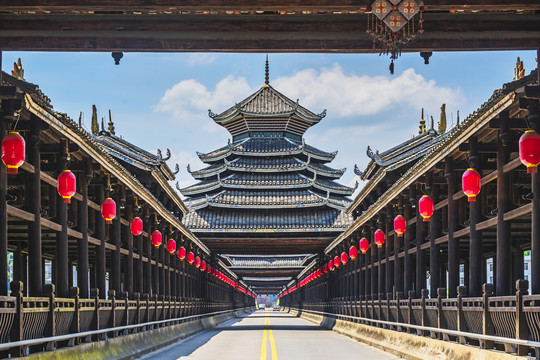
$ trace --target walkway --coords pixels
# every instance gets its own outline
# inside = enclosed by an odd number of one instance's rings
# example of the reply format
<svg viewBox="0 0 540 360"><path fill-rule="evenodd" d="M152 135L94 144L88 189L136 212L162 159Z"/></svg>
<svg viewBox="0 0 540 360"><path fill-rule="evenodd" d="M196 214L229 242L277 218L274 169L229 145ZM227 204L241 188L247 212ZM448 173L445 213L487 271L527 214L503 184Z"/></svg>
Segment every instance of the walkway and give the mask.
<svg viewBox="0 0 540 360"><path fill-rule="evenodd" d="M399 358L315 325L307 321L293 316L287 313L259 310L246 317L235 319L225 322L215 329L203 332L181 341L148 355L142 359L176 360L181 359L206 360L210 359L231 360L324 360L338 358L342 360L356 360L360 359L383 360L397 359Z"/></svg>

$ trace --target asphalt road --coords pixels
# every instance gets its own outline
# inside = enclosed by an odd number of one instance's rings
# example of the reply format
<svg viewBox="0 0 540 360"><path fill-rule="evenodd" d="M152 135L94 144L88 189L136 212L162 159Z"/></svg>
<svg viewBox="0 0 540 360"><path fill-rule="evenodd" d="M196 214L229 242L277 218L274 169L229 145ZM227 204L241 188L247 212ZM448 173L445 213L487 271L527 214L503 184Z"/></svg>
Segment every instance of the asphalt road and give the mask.
<svg viewBox="0 0 540 360"><path fill-rule="evenodd" d="M331 359L350 360L366 359L373 360L387 360L399 358L346 337L317 326L305 320L293 316L287 313L275 311L258 310L248 316L236 319L229 320L213 330L205 331L145 356L143 359L161 360L176 359L208 360L212 359L229 360L325 360Z"/></svg>

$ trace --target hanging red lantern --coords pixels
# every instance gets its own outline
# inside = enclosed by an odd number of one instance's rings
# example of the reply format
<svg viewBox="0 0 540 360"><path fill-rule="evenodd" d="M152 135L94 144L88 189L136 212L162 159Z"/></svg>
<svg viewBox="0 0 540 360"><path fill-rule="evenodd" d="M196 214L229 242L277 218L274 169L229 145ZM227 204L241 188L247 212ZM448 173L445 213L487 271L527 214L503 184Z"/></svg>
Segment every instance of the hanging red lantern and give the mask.
<svg viewBox="0 0 540 360"><path fill-rule="evenodd" d="M152 233L151 237L151 241L153 246L158 247L161 245L162 241L162 235L160 231L156 230Z"/></svg>
<svg viewBox="0 0 540 360"><path fill-rule="evenodd" d="M328 266L328 267L330 271L334 271L335 267L334 269L334 264L332 258L330 261L329 259Z"/></svg>
<svg viewBox="0 0 540 360"><path fill-rule="evenodd" d="M326 263L323 267L323 272L324 274L328 273L329 269L328 263L327 265Z"/></svg>
<svg viewBox="0 0 540 360"><path fill-rule="evenodd" d="M141 235L143 231L143 221L138 217L136 217L132 219L130 226L131 233L135 236Z"/></svg>
<svg viewBox="0 0 540 360"><path fill-rule="evenodd" d="M537 165L540 164L540 135L533 130L528 130L520 137L519 144L519 154L521 162L527 167L527 173L537 173Z"/></svg>
<svg viewBox="0 0 540 360"><path fill-rule="evenodd" d="M177 253L178 258L182 261L186 258L186 249L184 247L180 247L178 250L178 255Z"/></svg>
<svg viewBox="0 0 540 360"><path fill-rule="evenodd" d="M206 266L206 270L207 274L211 274L212 269L210 265L211 264L207 264Z"/></svg>
<svg viewBox="0 0 540 360"><path fill-rule="evenodd" d="M17 132L9 132L2 141L1 157L3 162L8 168L8 174L18 174L18 168L24 163L25 159L25 141L23 137Z"/></svg>
<svg viewBox="0 0 540 360"><path fill-rule="evenodd" d="M348 254L346 252L342 252L341 256L341 260L340 258L342 264L345 265L347 264L348 260Z"/></svg>
<svg viewBox="0 0 540 360"><path fill-rule="evenodd" d="M369 242L365 237L360 240L359 245L361 252L364 254L368 251L369 247Z"/></svg>
<svg viewBox="0 0 540 360"><path fill-rule="evenodd" d="M190 265L193 264L195 257L193 252L189 252L187 255L187 261Z"/></svg>
<svg viewBox="0 0 540 360"><path fill-rule="evenodd" d="M401 215L399 215L394 218L394 229L398 236L399 237L403 237L403 235L406 230L406 222L405 218Z"/></svg>
<svg viewBox="0 0 540 360"><path fill-rule="evenodd" d="M355 246L351 246L349 250L349 257L353 260L355 260L358 254L358 252Z"/></svg>
<svg viewBox="0 0 540 360"><path fill-rule="evenodd" d="M199 268L201 264L201 258L198 256L197 256L194 261L194 266L197 268Z"/></svg>
<svg viewBox="0 0 540 360"><path fill-rule="evenodd" d="M433 201L428 195L424 195L419 201L418 205L419 207L419 212L422 217L423 217L424 221L425 222L429 222L432 215L434 211L434 206Z"/></svg>
<svg viewBox="0 0 540 360"><path fill-rule="evenodd" d="M334 258L334 265L336 269L339 268L340 264L341 265L340 261L340 257L336 255Z"/></svg>
<svg viewBox="0 0 540 360"><path fill-rule="evenodd" d="M101 205L101 213L107 224L112 224L112 220L116 217L116 205L115 201L111 198L107 198Z"/></svg>
<svg viewBox="0 0 540 360"><path fill-rule="evenodd" d="M57 190L60 195L64 199L64 203L71 203L70 199L76 192L76 178L74 174L69 170L65 170L58 176L57 183Z"/></svg>
<svg viewBox="0 0 540 360"><path fill-rule="evenodd" d="M468 198L468 202L476 202L476 197L479 193L481 189L481 176L474 168L469 168L463 173L462 180L462 187L463 191Z"/></svg>
<svg viewBox="0 0 540 360"><path fill-rule="evenodd" d="M171 254L173 254L176 250L176 241L173 239L169 239L167 243L167 251Z"/></svg>
<svg viewBox="0 0 540 360"><path fill-rule="evenodd" d="M207 266L206 261L202 260L204 261L201 261L200 269L203 273L205 271Z"/></svg>
<svg viewBox="0 0 540 360"><path fill-rule="evenodd" d="M380 229L378 229L374 234L374 241L376 245L377 243L378 248L381 248L385 241L385 236L384 232Z"/></svg>

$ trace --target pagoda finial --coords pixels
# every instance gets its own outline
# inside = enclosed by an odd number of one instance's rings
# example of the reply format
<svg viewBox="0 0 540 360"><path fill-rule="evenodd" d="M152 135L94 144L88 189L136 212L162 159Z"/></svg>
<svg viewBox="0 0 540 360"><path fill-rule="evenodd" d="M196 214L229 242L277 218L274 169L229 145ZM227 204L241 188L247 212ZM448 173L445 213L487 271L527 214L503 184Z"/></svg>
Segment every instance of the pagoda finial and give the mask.
<svg viewBox="0 0 540 360"><path fill-rule="evenodd" d="M269 83L269 67L268 54L266 54L266 58L265 71L265 84L268 85Z"/></svg>
<svg viewBox="0 0 540 360"><path fill-rule="evenodd" d="M112 120L111 111L109 108L109 117L108 128L108 132L112 134L113 135L115 135L115 129L113 121Z"/></svg>
<svg viewBox="0 0 540 360"><path fill-rule="evenodd" d="M99 131L99 126L97 118L97 110L95 105L92 105L92 113L91 130L92 134L97 135Z"/></svg>
<svg viewBox="0 0 540 360"><path fill-rule="evenodd" d="M419 130L419 134L421 134L425 132L426 131L426 127L424 117L424 110L422 107L421 120L420 118Z"/></svg>

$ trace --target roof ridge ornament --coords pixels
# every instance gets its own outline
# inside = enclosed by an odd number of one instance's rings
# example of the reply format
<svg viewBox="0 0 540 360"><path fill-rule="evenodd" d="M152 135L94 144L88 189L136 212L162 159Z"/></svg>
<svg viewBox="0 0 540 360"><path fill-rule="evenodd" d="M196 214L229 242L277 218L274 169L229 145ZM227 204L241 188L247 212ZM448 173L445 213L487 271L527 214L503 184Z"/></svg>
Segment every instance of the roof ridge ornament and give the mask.
<svg viewBox="0 0 540 360"><path fill-rule="evenodd" d="M362 176L363 174L363 173L359 168L356 163L354 166L354 173L358 176Z"/></svg>
<svg viewBox="0 0 540 360"><path fill-rule="evenodd" d="M173 173L172 171L173 175L177 175L179 173L180 167L179 169L179 165L177 162L175 165L175 169Z"/></svg>
<svg viewBox="0 0 540 360"><path fill-rule="evenodd" d="M265 85L269 85L269 67L268 54L266 54L265 72Z"/></svg>

